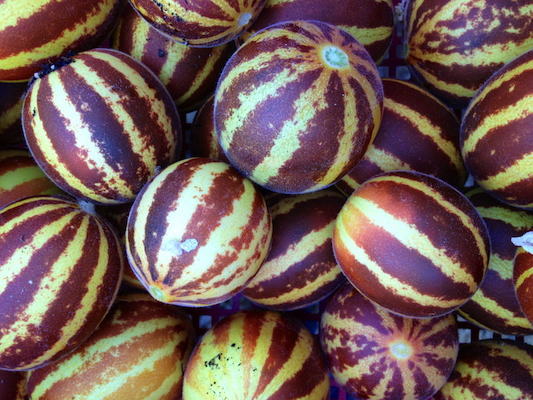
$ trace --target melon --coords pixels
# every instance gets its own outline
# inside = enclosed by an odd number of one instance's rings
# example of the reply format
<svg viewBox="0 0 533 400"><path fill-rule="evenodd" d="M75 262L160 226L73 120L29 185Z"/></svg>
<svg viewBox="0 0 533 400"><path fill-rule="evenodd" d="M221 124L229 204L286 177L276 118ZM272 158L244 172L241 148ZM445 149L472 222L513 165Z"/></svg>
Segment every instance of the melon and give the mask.
<svg viewBox="0 0 533 400"><path fill-rule="evenodd" d="M320 341L334 379L347 393L357 399L380 400L403 400L426 399L436 393L447 381L456 363L459 349L459 335L455 317L451 314L433 318L410 318L391 313L366 298L347 282L328 300L320 321Z"/></svg>
<svg viewBox="0 0 533 400"><path fill-rule="evenodd" d="M46 195L28 197L11 203L0 211L0 245L2 249L0 256L0 333L0 369L15 370L28 370L51 364L75 349L88 338L104 318L115 300L121 280L125 261L124 251L114 230L109 223L78 203L61 196Z"/></svg>
<svg viewBox="0 0 533 400"><path fill-rule="evenodd" d="M479 288L487 270L490 254L490 244L489 233L482 217L468 198L452 186L433 176L413 171L392 171L377 175L367 181L352 193L338 215L333 236L333 248L338 262L348 280L368 298L388 310L405 316L417 318L436 317L454 311L469 300Z"/></svg>
<svg viewBox="0 0 533 400"><path fill-rule="evenodd" d="M241 291L257 272L269 252L272 235L272 223L270 214L263 197L256 187L227 163L209 158L193 157L178 161L163 170L145 186L134 202L128 218L126 236L126 248L129 262L137 277L154 298L162 302L191 307L207 306L217 304L229 299Z"/></svg>
<svg viewBox="0 0 533 400"><path fill-rule="evenodd" d="M231 164L250 180L271 191L289 194L298 194L318 190L334 184L359 161L376 135L383 109L383 87L376 65L364 47L346 31L333 25L317 21L290 21L272 25L262 30L248 40L231 56L222 73L215 94L214 113L215 127L220 144Z"/></svg>
<svg viewBox="0 0 533 400"><path fill-rule="evenodd" d="M134 58L118 50L100 48L80 53L32 83L25 98L22 114L23 127L27 145L36 161L46 174L64 191L77 198L99 204L114 204L132 202L146 182L158 171L176 160L182 143L181 120L173 100L164 86L154 73Z"/></svg>

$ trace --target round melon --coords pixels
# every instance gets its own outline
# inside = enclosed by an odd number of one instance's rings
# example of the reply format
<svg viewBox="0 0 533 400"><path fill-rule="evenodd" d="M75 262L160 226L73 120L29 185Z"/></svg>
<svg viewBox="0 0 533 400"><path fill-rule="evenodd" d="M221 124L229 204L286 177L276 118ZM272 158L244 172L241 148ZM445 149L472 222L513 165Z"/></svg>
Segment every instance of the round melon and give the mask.
<svg viewBox="0 0 533 400"><path fill-rule="evenodd" d="M129 3L121 15L110 41L111 47L128 54L140 61L154 72L165 86L174 100L181 114L196 110L215 89L219 75L228 59L235 49L233 42L207 48L193 47L174 41L157 30L137 13Z"/></svg>
<svg viewBox="0 0 533 400"><path fill-rule="evenodd" d="M459 338L456 320L453 314L432 318L410 318L391 313L367 299L350 284L346 283L328 300L320 322L320 341L335 381L349 394L357 399L380 400L403 400L426 399L436 393L446 382L453 369L458 356Z"/></svg>
<svg viewBox="0 0 533 400"><path fill-rule="evenodd" d="M501 201L515 207L533 208L533 176L531 172L533 165L533 140L531 136L531 126L533 122L533 49L508 63L491 76L475 95L465 112L462 121L460 142L462 155L468 170L477 184Z"/></svg>
<svg viewBox="0 0 533 400"><path fill-rule="evenodd" d="M435 317L454 311L469 300L479 288L487 269L490 252L489 233L483 219L472 203L460 192L452 186L433 176L413 171L393 171L380 174L368 180L350 196L337 217L333 238L333 247L338 263L349 281L368 298L388 310L405 316L418 318Z"/></svg>
<svg viewBox="0 0 533 400"><path fill-rule="evenodd" d="M126 242L127 255L134 272L153 297L163 302L186 306L207 306L223 302L242 290L257 272L269 251L272 235L272 222L264 198L254 185L228 164L214 159L197 157L181 160L166 168L145 186L133 204L127 223Z"/></svg>
<svg viewBox="0 0 533 400"><path fill-rule="evenodd" d="M444 2L440 0L407 0L403 14L406 50L405 61L414 78L448 105L457 108L466 108L472 98L487 79L501 67L516 57L533 48L533 8L529 0L508 1L504 0L449 0Z"/></svg>
<svg viewBox="0 0 533 400"><path fill-rule="evenodd" d="M193 1L185 0L131 0L130 2L142 17L158 30L175 41L189 46L200 47L211 47L227 43L237 38L257 18L263 7L266 0L197 0Z"/></svg>
<svg viewBox="0 0 533 400"><path fill-rule="evenodd" d="M102 45L114 27L124 4L125 0L63 0L59 1L45 0L34 0L30 2L13 0L0 2L0 64L0 81L14 82L19 81L27 81L60 60L64 57Z"/></svg>
<svg viewBox="0 0 533 400"><path fill-rule="evenodd" d="M159 170L175 161L182 142L180 117L170 95L159 79L145 66L127 54L111 49L96 49L80 53L68 60L68 62L33 82L26 96L22 114L23 127L28 146L38 164L53 181L66 192L77 198L100 204L112 204L132 202L146 182Z"/></svg>
<svg viewBox="0 0 533 400"><path fill-rule="evenodd" d="M319 190L335 183L351 169L364 154L377 132L383 109L383 88L377 67L364 47L346 31L333 25L317 21L291 21L272 25L262 30L248 40L231 56L222 73L215 94L214 114L216 131L222 148L232 165L251 180L269 190L289 194L297 194Z"/></svg>
<svg viewBox="0 0 533 400"><path fill-rule="evenodd" d="M196 334L190 318L183 310L156 301L146 293L119 295L106 317L92 335L80 346L66 356L54 363L29 372L27 380L27 390L31 400L47 400L58 399L81 400L86 399L115 400L119 399L140 400L156 399L163 400L181 399L184 369L196 340Z"/></svg>
<svg viewBox="0 0 533 400"><path fill-rule="evenodd" d="M17 370L26 370L46 366L72 351L88 338L104 318L115 299L121 280L125 256L114 229L104 220L67 198L49 195L30 197L12 202L0 211L0 246L3 250L0 254L0 333L0 369Z"/></svg>
<svg viewBox="0 0 533 400"><path fill-rule="evenodd" d="M315 339L303 324L290 315L268 310L247 310L234 313L217 322L200 340L191 355L185 371L183 400L246 400L259 399L282 400L328 400L330 384L327 367L320 348Z"/></svg>
<svg viewBox="0 0 533 400"><path fill-rule="evenodd" d="M318 20L338 26L350 33L366 48L374 61L378 64L384 59L392 41L394 23L393 0L353 0L343 1L342 6L335 0L266 0L264 7L255 22L241 35L237 38L237 42L241 44L251 36L266 27L277 23L298 20Z"/></svg>

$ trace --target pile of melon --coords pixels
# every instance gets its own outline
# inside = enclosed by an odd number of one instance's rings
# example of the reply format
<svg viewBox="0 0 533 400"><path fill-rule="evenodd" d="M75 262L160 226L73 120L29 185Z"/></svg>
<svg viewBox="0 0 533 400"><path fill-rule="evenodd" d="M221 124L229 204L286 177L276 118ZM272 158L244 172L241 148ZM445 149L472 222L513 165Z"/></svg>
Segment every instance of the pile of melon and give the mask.
<svg viewBox="0 0 533 400"><path fill-rule="evenodd" d="M138 400L267 400L371 400L533 399L533 60L533 7L528 0L349 0L159 0L33 1L8 0L0 3L0 183L0 398L4 400ZM305 309L318 312L313 329L305 317ZM213 316L208 323L197 315Z"/></svg>

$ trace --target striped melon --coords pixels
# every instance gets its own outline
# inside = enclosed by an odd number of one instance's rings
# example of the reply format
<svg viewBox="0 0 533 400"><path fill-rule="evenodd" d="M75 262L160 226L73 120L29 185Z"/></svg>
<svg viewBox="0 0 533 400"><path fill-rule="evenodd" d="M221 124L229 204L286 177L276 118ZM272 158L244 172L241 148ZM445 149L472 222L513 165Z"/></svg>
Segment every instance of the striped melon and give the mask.
<svg viewBox="0 0 533 400"><path fill-rule="evenodd" d="M269 309L285 311L307 307L329 296L345 279L334 257L332 246L332 237L335 220L346 199L342 194L331 189L325 189L319 191L297 195L274 194L266 197L267 203L273 223L273 232L271 248L267 257L258 272L241 293L254 303Z"/></svg>
<svg viewBox="0 0 533 400"><path fill-rule="evenodd" d="M426 90L410 82L392 78L382 79L385 96L383 117L376 137L365 154L352 170L337 183L337 187L343 192L349 195L366 180L382 172L397 170L413 170L433 175L461 189L466 181L467 173L461 156L459 142L460 122L458 117L440 101Z"/></svg>
<svg viewBox="0 0 533 400"><path fill-rule="evenodd" d="M511 240L524 234L533 229L533 213L504 204L495 199L480 188L465 193L483 218L488 229L491 243L491 252L487 272L483 281L479 288L470 300L458 309L459 314L466 319L484 328L501 334L512 335L533 335L533 327L524 314L517 299L513 279L514 261L516 253L516 247Z"/></svg>
<svg viewBox="0 0 533 400"><path fill-rule="evenodd" d="M23 370L41 367L57 360L74 349L87 339L104 317L115 299L120 282L125 258L116 233L106 221L81 208L79 204L66 198L48 195L25 198L11 203L0 211L0 249L0 333L0 369Z"/></svg>
<svg viewBox="0 0 533 400"><path fill-rule="evenodd" d="M2 396L2 400L27 400L26 380L27 372L25 371L17 371L1 370L0 368L0 392Z"/></svg>
<svg viewBox="0 0 533 400"><path fill-rule="evenodd" d="M412 171L394 171L380 174L368 180L350 196L337 217L333 238L333 247L339 265L350 282L367 297L392 312L411 317L436 317L453 311L470 299L478 289L485 275L490 253L489 233L482 217L469 200L459 191L443 181L430 175Z"/></svg>
<svg viewBox="0 0 533 400"><path fill-rule="evenodd" d="M190 46L201 47L211 47L230 42L239 36L257 17L264 6L265 0L193 0L130 0L131 4L135 7L141 16L157 29L177 42Z"/></svg>
<svg viewBox="0 0 533 400"><path fill-rule="evenodd" d="M191 355L185 371L183 394L183 400L328 400L330 383L327 369L320 347L311 334L299 321L289 315L274 311L262 310L247 310L234 313L217 322L200 340Z"/></svg>
<svg viewBox="0 0 533 400"><path fill-rule="evenodd" d="M34 0L30 1L14 0L5 0L0 3L0 66L0 81L27 81L44 68L75 52L85 51L101 45L110 33L116 23L125 0L62 0L58 1L46 0Z"/></svg>
<svg viewBox="0 0 533 400"><path fill-rule="evenodd" d="M464 114L461 129L461 151L467 168L474 179L480 186L501 201L516 207L533 208L533 141L531 137L531 126L533 122L533 49L510 62L496 72L475 95Z"/></svg>
<svg viewBox="0 0 533 400"><path fill-rule="evenodd" d="M449 379L435 396L430 399L432 400L533 400L533 346L508 339L486 339L462 344L459 351L457 363Z"/></svg>
<svg viewBox="0 0 533 400"><path fill-rule="evenodd" d="M181 310L156 301L147 294L130 294L119 296L106 317L92 335L80 346L71 353L54 363L28 372L27 391L32 400L50 400L55 399L84 400L90 399L107 400L174 400L181 399L183 383L183 373L196 339L196 335L190 318Z"/></svg>
<svg viewBox="0 0 533 400"><path fill-rule="evenodd" d="M517 248L514 261L513 277L512 277L517 299L523 312L529 321L533 324L533 254L521 246Z"/></svg>
<svg viewBox="0 0 533 400"><path fill-rule="evenodd" d="M0 82L0 145L11 144L18 144L24 142L23 131L21 121L21 114L23 103L23 99L27 86L27 82L17 83L10 83Z"/></svg>
<svg viewBox="0 0 533 400"><path fill-rule="evenodd" d="M221 146L217 136L214 121L214 92L200 107L195 115L190 128L190 147L191 155L194 156L214 158L225 162L230 163Z"/></svg>
<svg viewBox="0 0 533 400"><path fill-rule="evenodd" d="M533 48L533 5L530 0L446 0L407 0L403 16L404 22L406 50L405 61L414 78L447 104L457 108L465 108L476 92L489 77L506 63L523 53Z"/></svg>
<svg viewBox="0 0 533 400"><path fill-rule="evenodd" d="M244 43L231 57L223 71L216 90L214 108L215 128L221 145L231 164L251 180L271 191L293 194L315 191L333 184L349 171L362 156L375 136L380 123L383 105L383 89L376 65L362 45L347 32L333 25L317 21L294 21L278 23L263 29Z"/></svg>
<svg viewBox="0 0 533 400"><path fill-rule="evenodd" d="M215 89L218 78L227 60L235 49L233 42L208 48L190 47L172 40L158 31L138 14L129 3L123 12L111 39L111 47L126 53L140 61L154 72L164 84L173 98L180 112L189 112L197 109L202 103Z"/></svg>
<svg viewBox="0 0 533 400"><path fill-rule="evenodd" d="M182 160L166 168L145 186L135 201L128 219L126 237L126 248L129 262L138 278L154 298L163 302L186 306L208 306L227 300L240 291L255 275L269 250L272 234L271 218L263 197L253 184L227 163L208 158L196 157Z"/></svg>
<svg viewBox="0 0 533 400"><path fill-rule="evenodd" d="M357 399L388 400L426 399L437 392L446 382L454 367L459 349L459 338L456 320L452 313L434 318L409 318L390 313L367 299L348 282L340 288L328 301L320 320L320 341L326 355L329 367L336 382L349 394Z"/></svg>
<svg viewBox="0 0 533 400"><path fill-rule="evenodd" d="M36 195L57 194L64 194L45 174L37 164L31 155L29 151L23 148L2 148L0 151L0 208L15 200Z"/></svg>
<svg viewBox="0 0 533 400"><path fill-rule="evenodd" d="M367 50L375 62L379 64L385 56L389 48L392 39L394 23L394 17L392 0L353 0L343 1L342 6L335 0L266 0L265 5L255 22L241 35L237 38L237 42L241 44L251 36L266 27L281 22L299 20L318 20L338 26L354 36Z"/></svg>
<svg viewBox="0 0 533 400"><path fill-rule="evenodd" d="M66 64L34 81L30 87L24 103L22 119L27 144L38 164L57 185L73 196L96 203L113 204L133 201L144 184L159 170L174 161L181 145L181 121L174 103L168 92L156 76L145 66L130 56L113 49L96 49L77 54Z"/></svg>

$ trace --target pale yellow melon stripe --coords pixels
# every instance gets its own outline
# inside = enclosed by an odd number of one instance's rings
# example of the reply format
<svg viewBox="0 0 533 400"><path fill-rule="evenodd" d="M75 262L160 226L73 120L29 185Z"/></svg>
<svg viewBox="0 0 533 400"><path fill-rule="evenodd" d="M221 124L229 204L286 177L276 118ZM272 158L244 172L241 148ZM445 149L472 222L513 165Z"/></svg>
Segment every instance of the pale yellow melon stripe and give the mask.
<svg viewBox="0 0 533 400"><path fill-rule="evenodd" d="M104 79L99 76L92 68L88 67L84 64L75 67L80 76L85 76L87 84L100 96L106 100L113 113L118 116L123 126L124 131L128 134L131 139L132 150L137 154L143 155L143 161L148 164L148 167L153 170L157 167L157 159L154 148L141 140L137 139L137 137L147 132L139 132L139 128L135 124L131 116L126 113L121 105L123 100L120 95L112 87L108 87ZM173 134L169 128L168 114L162 100L156 96L156 92L150 89L140 73L130 67L127 64L117 60L115 56L102 52L93 52L92 56L96 59L104 61L128 78L129 82L139 97L147 101L151 104L150 116L156 125L167 134L167 142L171 143L175 141ZM153 120L154 116L158 118Z"/></svg>
<svg viewBox="0 0 533 400"><path fill-rule="evenodd" d="M393 27L384 26L380 27L372 28L357 27L355 28L352 26L338 25L340 28L345 30L354 36L360 43L364 45L368 45L373 43L377 41L383 40L389 37L392 33Z"/></svg>
<svg viewBox="0 0 533 400"><path fill-rule="evenodd" d="M31 123L35 138L37 142L37 146L42 150L47 162L52 162L53 166L57 163L54 161L60 159L57 153L53 142L49 140L49 138L46 134L42 119L38 118L32 118ZM27 101L29 101L29 108L34 111L37 110L38 104L38 94L42 80L37 80L33 85L33 86L27 97ZM65 175L74 179L70 173L62 164L58 164L56 168L57 172L64 176Z"/></svg>
<svg viewBox="0 0 533 400"><path fill-rule="evenodd" d="M518 209L520 208L511 209L504 207L487 207L477 206L476 208L482 217L487 218L485 219L499 220L511 225L517 230L529 230L533 228L533 214L524 210ZM516 235L519 236L518 232Z"/></svg>
<svg viewBox="0 0 533 400"><path fill-rule="evenodd" d="M488 190L502 190L508 187L525 179L530 179L533 175L533 153L529 153L527 156L514 162L512 167L505 170L505 171L484 179L477 180L478 184Z"/></svg>
<svg viewBox="0 0 533 400"><path fill-rule="evenodd" d="M11 282L23 269L27 267L28 263L33 256L34 252L42 248L47 245L48 241L62 230L65 226L72 219L72 215L68 214L58 220L48 224L36 232L32 232L33 236L31 243L29 238L21 237L20 240L26 242L24 246L14 253L11 258L4 263L0 269L0 293L4 292ZM14 218L7 222L4 222L0 230L2 232L8 232L13 229L16 229L19 224L23 223L32 217L45 214L58 209L58 204L41 206L24 213L18 217Z"/></svg>
<svg viewBox="0 0 533 400"><path fill-rule="evenodd" d="M36 14L44 6L49 3L49 0L35 0L24 2L17 0L4 0L0 6L0 14L4 16L0 22L0 31L8 27L16 26L19 20L18 16L30 16ZM62 2L62 0L57 0L57 2Z"/></svg>
<svg viewBox="0 0 533 400"><path fill-rule="evenodd" d="M68 378L75 374L80 373L85 369L101 362L102 355L111 352L115 352L114 348L130 341L135 342L136 339L159 329L165 329L171 326L175 325L175 321L168 318L159 318L139 323L117 336L99 340L97 345L88 346L84 346L82 351L76 351L66 358L61 361L60 367L50 372L40 383L33 395L42 395L52 388L56 383ZM143 363L138 365L133 369L121 373L120 377L113 375L113 380L104 385L97 385L93 387L87 387L87 391L79 395L84 396L89 394L102 396L113 392L116 387L122 385L131 376L139 375L144 371L152 369L158 358L162 358L172 353L176 341L169 340L166 347L161 349L159 354L153 352L151 357L143 359Z"/></svg>
<svg viewBox="0 0 533 400"><path fill-rule="evenodd" d="M21 338L25 338L30 334L28 330L29 324L37 326L41 324L44 315L50 306L55 300L55 293L48 288L56 288L69 279L71 272L81 255L79 249L80 245L80 241L85 241L85 237L87 230L87 218L85 218L76 235L70 242L68 246L52 266L49 273L41 280L39 287L32 301L21 314L19 320L12 325L10 330L4 334L0 343L0 351L6 351L12 343L16 341L17 337ZM57 348L63 348L67 341L72 338L70 334L66 338L61 339L41 357L35 360L36 364L47 359L49 354L54 354ZM62 227L71 220L72 215L67 215L54 224L49 225L45 228L53 228L55 224L58 228ZM22 262L26 260L18 259L14 257L10 262ZM28 247L21 249L23 254L32 250ZM64 332L68 325L61 330ZM39 236L47 235L43 232ZM41 248L45 243L40 243ZM73 317L71 321L77 320ZM44 239L49 239L51 235ZM53 233L57 233L58 229ZM88 311L84 309L84 313Z"/></svg>
<svg viewBox="0 0 533 400"><path fill-rule="evenodd" d="M29 64L47 58L51 55L59 54L65 48L71 45L75 40L88 34L95 34L87 27L99 27L108 16L115 3L111 1L107 1L98 9L92 14L88 14L84 23L77 24L74 29L64 30L63 35L59 37L54 41L47 43L28 52L19 53L7 58L2 59L0 65L1 69L5 70L16 67L22 64ZM28 7L30 4L37 3L38 7L34 11L38 12L38 9L47 1L39 0L33 1L23 3L14 1L18 9L21 5ZM4 15L13 15L10 13L6 14L0 7L0 11ZM21 15L21 11L17 10L14 14Z"/></svg>
<svg viewBox="0 0 533 400"><path fill-rule="evenodd" d="M133 237L130 241L130 235L126 235L127 250L132 267L138 269L139 265L133 262L133 258L130 250L133 249L140 261L140 263L146 265L148 257L144 244L145 236L145 228L148 222L150 216L149 209L151 205L151 200L155 195L157 191L161 188L163 182L166 178L173 170L175 166L174 165L162 170L149 184L145 185L143 194L138 197L138 200L135 206L136 215L134 225L130 227L133 229ZM146 232L146 235L151 235L155 238L158 233L154 231L155 232Z"/></svg>
<svg viewBox="0 0 533 400"><path fill-rule="evenodd" d="M459 162L461 159L457 146L450 140L446 140L443 136L444 133L440 127L432 123L431 119L426 115L421 114L409 107L386 97L385 102L386 107L392 109L394 113L406 119L423 135L430 138L433 142L437 144L440 150L445 153L451 162L453 162L456 168L461 168L461 163Z"/></svg>
<svg viewBox="0 0 533 400"><path fill-rule="evenodd" d="M493 113L487 115L476 125L475 130L469 131L466 139L463 143L463 147L462 151L464 156L468 157L469 153L475 151L477 143L480 141L493 129L506 126L510 122L516 121L521 119L521 116L526 116L529 111L533 106L533 95L522 97L514 104L505 108L500 109Z"/></svg>
<svg viewBox="0 0 533 400"><path fill-rule="evenodd" d="M138 60L142 58L147 48L146 44L148 35L152 26L142 17L137 20L134 29L135 34L132 37L132 43L131 56Z"/></svg>
<svg viewBox="0 0 533 400"><path fill-rule="evenodd" d="M265 347L266 340L258 340L258 347L254 348L252 343L243 343L244 318L236 318L231 322L232 328L227 336L222 339L218 337L210 331L202 338L195 358L194 353L191 360L195 361L194 367L199 366L198 371L187 375L184 384L184 397L190 399L219 399L218 390L229 399L240 399L251 398L258 385L260 376L257 372L265 362L269 347ZM220 369L205 368L203 363L209 360L216 359L222 348L226 349L218 361ZM272 337L272 330L270 324L263 324L261 333L265 338ZM216 382L216 386L209 393L205 393L206 382ZM221 370L231 375L230 379L221 379L220 374ZM237 343L233 348L230 343Z"/></svg>
<svg viewBox="0 0 533 400"><path fill-rule="evenodd" d="M158 4L160 8L165 10L164 12L171 15L181 16L182 19L190 22L194 22L202 26L209 26L213 25L222 27L227 26L232 26L234 22L231 18L227 20L206 17L199 13L191 10L185 6L185 7L175 1L169 0L160 0ZM227 3L223 1L217 1L216 4L221 7L221 9L231 17L236 17L235 9L229 7Z"/></svg>
<svg viewBox="0 0 533 400"><path fill-rule="evenodd" d="M369 144L375 137L379 128L382 112L382 107L373 107L375 101L374 90L365 77L358 82L368 96L367 100L370 102L375 124L371 132L369 126L365 126L363 129L368 129L368 132L358 132L359 115L356 114L358 99L354 96L344 95L344 106L343 123L345 134L340 136L339 145L339 151L336 152L335 160L332 162L332 166L322 178L320 182L311 190L323 187L322 181L328 183L336 180L342 172L343 167L351 164L353 141L354 137L370 134L371 138ZM349 76L341 71L340 73L344 93L352 93L353 89L348 81ZM325 85L328 77L324 77L321 89L324 94L327 90Z"/></svg>
<svg viewBox="0 0 533 400"><path fill-rule="evenodd" d="M81 180L62 164L57 161L60 157L56 150L54 142L50 140L43 125L42 118L33 118L32 122L35 139L39 148L43 153L47 163L51 164L57 172L72 185L76 186L81 191L86 194L88 190L83 190L84 186ZM81 135L90 135L79 119L79 115L71 103L65 97L64 89L61 83L57 82L52 85L53 89L53 101L55 106L69 122L68 128L76 132L78 137ZM30 93L30 107L33 111L38 107L38 102L39 82L38 80ZM106 201L103 197L92 192L91 197L96 201ZM49 75L53 80L53 73ZM82 150L85 147L81 145Z"/></svg>
<svg viewBox="0 0 533 400"><path fill-rule="evenodd" d="M466 110L465 115L469 113L471 108L475 106L479 103L483 101L488 96L490 96L493 89L501 87L509 81L514 79L521 74L530 70L533 68L533 61L528 62L520 64L511 69L507 69L505 73L498 76L493 76L487 83L483 90L479 91ZM515 89L515 85L513 85L508 87L511 94Z"/></svg>
<svg viewBox="0 0 533 400"><path fill-rule="evenodd" d="M412 168L408 163L403 162L398 158L388 152L373 146L371 146L364 156L365 159L379 167L383 171L406 170L411 170Z"/></svg>
<svg viewBox="0 0 533 400"><path fill-rule="evenodd" d="M0 193L5 190L8 191L20 185L35 179L40 179L45 177L44 172L36 165L32 165L34 166L29 166L10 171L4 174L0 175Z"/></svg>
<svg viewBox="0 0 533 400"><path fill-rule="evenodd" d="M518 276L515 283L515 287L518 288L523 285L525 281L532 278L533 276L533 268L528 268L528 269ZM521 253L523 253L526 251L521 247L520 246L517 250L517 255Z"/></svg>

